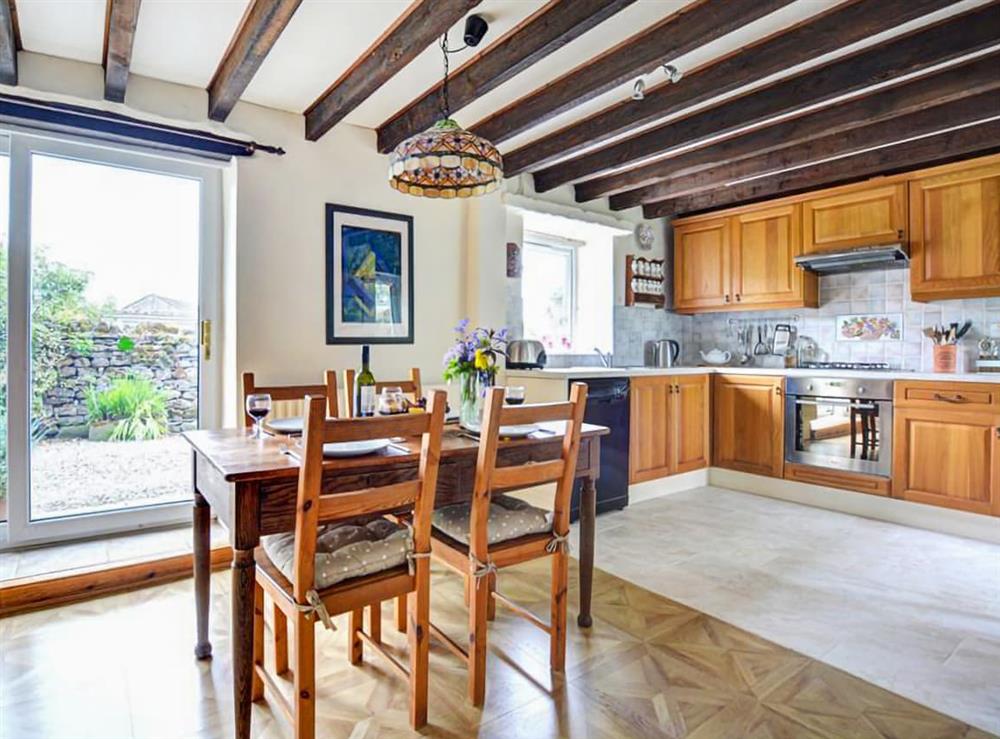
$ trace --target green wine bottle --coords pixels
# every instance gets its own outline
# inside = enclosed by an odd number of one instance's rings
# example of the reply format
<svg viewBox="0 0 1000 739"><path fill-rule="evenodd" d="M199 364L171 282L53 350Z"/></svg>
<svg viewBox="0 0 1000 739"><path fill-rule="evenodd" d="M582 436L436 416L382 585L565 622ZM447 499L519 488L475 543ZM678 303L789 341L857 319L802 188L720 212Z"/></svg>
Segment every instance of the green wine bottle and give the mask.
<svg viewBox="0 0 1000 739"><path fill-rule="evenodd" d="M362 345L362 368L356 379L354 404L356 417L374 416L376 405L376 381L370 369L370 345Z"/></svg>

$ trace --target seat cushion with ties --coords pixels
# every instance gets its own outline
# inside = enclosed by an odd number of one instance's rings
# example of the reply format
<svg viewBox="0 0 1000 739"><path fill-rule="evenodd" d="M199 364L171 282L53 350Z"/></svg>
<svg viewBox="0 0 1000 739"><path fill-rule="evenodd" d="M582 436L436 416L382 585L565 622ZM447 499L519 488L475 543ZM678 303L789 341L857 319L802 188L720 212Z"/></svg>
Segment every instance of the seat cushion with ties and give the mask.
<svg viewBox="0 0 1000 739"><path fill-rule="evenodd" d="M373 574L405 564L411 547L409 530L381 517L340 522L320 527L317 534L314 589L321 590L348 579ZM292 582L295 557L294 534L290 532L262 537L261 544L268 557L287 579Z"/></svg>
<svg viewBox="0 0 1000 739"><path fill-rule="evenodd" d="M507 495L494 495L490 501L488 528L488 544L495 544L527 535L550 532L553 524L551 512L531 505L523 500ZM469 541L471 509L470 504L462 503L439 508L433 512L432 523L434 529L463 544L468 545Z"/></svg>

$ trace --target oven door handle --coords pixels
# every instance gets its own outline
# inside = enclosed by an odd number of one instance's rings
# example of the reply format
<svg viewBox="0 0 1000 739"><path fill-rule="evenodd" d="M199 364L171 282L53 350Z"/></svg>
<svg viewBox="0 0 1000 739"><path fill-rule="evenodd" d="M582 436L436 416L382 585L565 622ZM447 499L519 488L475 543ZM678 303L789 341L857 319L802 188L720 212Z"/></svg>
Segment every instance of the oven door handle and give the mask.
<svg viewBox="0 0 1000 739"><path fill-rule="evenodd" d="M795 398L794 402L799 405L820 406L827 406L825 405L844 407L849 407L861 410L876 410L877 406L872 403L858 403L847 400L833 400L817 401Z"/></svg>

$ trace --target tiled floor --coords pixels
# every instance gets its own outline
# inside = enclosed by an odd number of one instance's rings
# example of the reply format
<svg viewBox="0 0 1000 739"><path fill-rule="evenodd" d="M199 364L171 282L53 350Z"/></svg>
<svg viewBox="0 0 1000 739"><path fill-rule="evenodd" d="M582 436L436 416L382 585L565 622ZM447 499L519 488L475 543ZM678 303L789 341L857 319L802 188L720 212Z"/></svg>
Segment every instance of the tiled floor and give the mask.
<svg viewBox="0 0 1000 739"><path fill-rule="evenodd" d="M20 550L0 551L0 580L37 576L80 568L112 564L140 558L164 557L190 552L192 547L192 536L189 524L178 527L120 535L93 540L51 545ZM212 523L212 540L214 545L221 545L228 541L226 532L220 525Z"/></svg>
<svg viewBox="0 0 1000 739"><path fill-rule="evenodd" d="M650 500L598 518L597 563L604 570L770 640L858 676L915 701L1000 734L1000 546L925 531L716 488L702 488Z"/></svg>
<svg viewBox="0 0 1000 739"><path fill-rule="evenodd" d="M548 671L546 636L533 626L501 609L490 629L486 705L480 712L465 700L465 669L449 651L431 644L430 724L423 735L453 738L662 737L700 739L840 739L850 737L909 739L986 739L987 735L813 660L600 571L596 573L592 630L575 627L576 567L571 572L567 673L561 678ZM231 736L231 673L228 658L228 575L214 575L211 631L216 657L207 663L193 659L193 601L191 580L0 620L0 739L216 738ZM339 617L337 633L318 629L317 737L408 737L406 687L375 657L355 668L346 659L346 620ZM432 619L448 633L461 636L467 623L460 579L436 570L432 579ZM542 614L549 594L547 561L501 572L500 590ZM253 708L254 739L289 739L292 733L279 711L260 703ZM393 651L404 645L386 606L383 635Z"/></svg>

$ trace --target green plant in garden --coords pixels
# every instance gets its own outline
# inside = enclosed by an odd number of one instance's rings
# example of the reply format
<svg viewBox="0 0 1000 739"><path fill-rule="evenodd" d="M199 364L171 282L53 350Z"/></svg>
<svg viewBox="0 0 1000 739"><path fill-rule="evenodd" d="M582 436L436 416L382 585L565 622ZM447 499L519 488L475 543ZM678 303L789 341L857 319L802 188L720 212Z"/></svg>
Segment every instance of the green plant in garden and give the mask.
<svg viewBox="0 0 1000 739"><path fill-rule="evenodd" d="M167 422L166 396L149 381L141 378L131 376L115 379L108 388L103 390L91 389L87 397L88 420L92 423L118 421L110 440L120 441L157 439L165 435L168 429Z"/></svg>
<svg viewBox="0 0 1000 739"><path fill-rule="evenodd" d="M106 317L113 308L108 305L96 305L88 301L85 294L90 278L90 274L46 259L44 247L34 249L32 276L31 348L32 354L32 394L31 401L32 417L41 418L44 396L59 383L59 365L65 354L67 345L80 353L88 353L92 348L88 329ZM0 427L6 428L6 409L8 316L6 308L8 301L8 268L6 243L0 243L0 418ZM6 494L7 474L6 433L0 439L0 499Z"/></svg>

